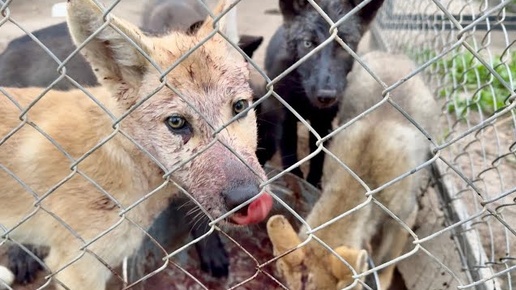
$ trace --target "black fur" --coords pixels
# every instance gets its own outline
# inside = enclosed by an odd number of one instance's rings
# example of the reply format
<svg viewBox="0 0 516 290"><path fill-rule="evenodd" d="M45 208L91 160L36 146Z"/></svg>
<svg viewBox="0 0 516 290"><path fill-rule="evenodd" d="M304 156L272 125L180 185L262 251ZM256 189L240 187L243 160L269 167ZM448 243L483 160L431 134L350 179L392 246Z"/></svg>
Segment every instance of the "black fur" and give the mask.
<svg viewBox="0 0 516 290"><path fill-rule="evenodd" d="M47 87L61 75L57 72L58 65L54 59L38 44L27 35L25 35L10 42L5 50L0 56L0 86L21 87ZM34 36L40 40L60 61L65 60L76 48L72 41L71 37L68 30L67 24L65 22L51 26L33 32ZM91 68L82 55L77 54L65 65L67 74L80 84L86 86L92 86L99 85ZM74 88L73 83L66 79L63 79L53 86L54 89L61 90L68 90Z"/></svg>
<svg viewBox="0 0 516 290"><path fill-rule="evenodd" d="M43 269L42 265L35 259L24 249L16 245L13 245L8 248L7 254L8 258L8 266L9 270L15 274L15 281L21 284L25 284L33 282L36 278L38 271ZM48 248L36 246L28 244L22 245L29 251L31 252L41 260L43 260L48 254Z"/></svg>
<svg viewBox="0 0 516 290"><path fill-rule="evenodd" d="M54 58L47 53L39 44L33 41L27 34L11 41L0 57L0 86L13 87L46 87L53 83L61 75L57 71L58 65ZM65 60L76 48L70 36L66 22L50 26L33 32L34 36L37 38L61 61ZM78 53L65 64L66 74L82 86L97 86L98 82L90 66L81 54ZM239 47L251 58L253 54L263 41L263 36L240 35ZM54 84L53 89L60 90L69 90L75 88L72 82L65 78ZM198 24L194 23L192 29L198 28Z"/></svg>
<svg viewBox="0 0 516 290"><path fill-rule="evenodd" d="M314 130L322 137L326 136L332 129L331 123L336 115L341 97L346 85L346 76L352 68L354 60L336 41L332 41L306 60L293 71L274 85L274 90L304 118L309 121ZM330 26L320 14L305 0L280 0L279 4L284 20L283 24L275 33L267 48L265 66L268 75L272 80L330 37L329 30ZM273 116L265 115L265 107L275 108L279 105L264 104L275 100L270 98L263 103L264 109L259 109L258 123L259 141L257 154L260 162L265 163L277 149L276 144L279 143L283 166L287 168L298 162L297 151L297 118L285 107ZM360 40L382 4L384 0L372 0L356 14L350 17L338 27L338 35L351 49L356 50ZM362 1L359 0L322 0L317 2L333 21L337 21ZM307 181L319 187L324 159L322 152L311 159ZM310 133L310 152L316 151L316 136ZM297 167L291 171L302 178L302 171ZM271 141L271 136L280 136L278 141ZM270 124L281 124L275 126Z"/></svg>
<svg viewBox="0 0 516 290"><path fill-rule="evenodd" d="M210 233L210 235L196 243L195 247L199 257L201 269L205 272L216 278L228 277L229 271L229 260L228 255L220 238L216 232ZM207 228L208 230L207 221L199 226L194 227L191 232L193 239L200 237L205 234Z"/></svg>

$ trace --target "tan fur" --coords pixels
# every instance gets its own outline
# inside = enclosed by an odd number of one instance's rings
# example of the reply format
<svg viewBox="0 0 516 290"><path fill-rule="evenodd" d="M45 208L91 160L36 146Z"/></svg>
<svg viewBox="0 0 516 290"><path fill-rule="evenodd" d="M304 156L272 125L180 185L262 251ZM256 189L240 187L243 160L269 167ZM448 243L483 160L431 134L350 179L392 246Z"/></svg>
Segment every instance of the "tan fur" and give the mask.
<svg viewBox="0 0 516 290"><path fill-rule="evenodd" d="M111 24L95 36L81 51L92 65L103 87L88 88L87 92L106 108L111 117L81 90L67 92L49 91L22 118L26 123L19 120L22 111L35 101L42 90L37 88L21 89L0 88L0 203L0 227L10 231L8 236L17 241L51 246L51 251L45 262L58 280L70 289L102 290L111 273L97 258L111 266L116 266L139 246L144 233L134 223L145 229L178 191L172 182L166 183L163 175L205 148L213 139L213 132L233 118L232 104L241 99L251 101L246 64L220 36L215 35L171 71L165 78L176 91L164 87L142 104L132 108L160 86L159 73L144 56L113 28L117 28L138 45L164 71L212 31L213 23L208 19L197 35L189 36L177 32L162 38L146 38L135 26L111 15ZM172 173L171 179L187 190L215 218L226 212L221 194L233 174L261 181L266 177L256 159L256 120L253 109L247 115L232 123L217 135L219 141L194 159ZM101 9L91 1L70 0L68 6L68 20L72 36L77 44L81 44L103 24ZM180 135L171 133L164 122L173 112L184 116L195 130L186 144ZM122 216L120 212L152 192L149 197ZM214 14L218 15L228 5L222 0ZM135 109L120 121L116 130L112 125L130 109ZM233 148L239 158L230 152L223 144ZM86 252L79 249L90 241ZM78 159L82 159L76 167L70 168ZM224 24L218 25L224 32Z"/></svg>
<svg viewBox="0 0 516 290"><path fill-rule="evenodd" d="M339 133L333 138L329 150L352 170L373 190L424 163L430 150L430 143L423 134L395 109L389 104L384 104L378 109ZM370 203L359 210L336 221L330 225L316 232L315 235L347 261L359 274L367 269L364 250L371 248L370 254L375 264L380 265L400 256L408 237L408 232L377 205ZM301 266L294 269L282 258L278 264L289 289L340 289L355 283L352 289L362 289L362 285L353 279L351 269L319 243L313 239L303 249L305 257ZM325 163L323 179L323 193L306 220L310 227L314 228L352 209L366 201L366 189L334 159L328 157ZM432 95L425 86L419 75L412 78L391 93L392 99L398 104L434 137L439 111ZM339 116L341 125L381 100L383 88L357 63L348 77L348 84ZM420 172L411 175L375 194L374 198L385 206L410 227L414 225L417 209L416 198L423 180ZM362 57L368 65L378 76L381 80L390 85L408 75L415 67L407 57L379 52L373 52ZM388 289L391 281L394 265L379 271L381 289ZM308 238L306 226L299 230L299 241L296 245ZM305 276L306 282L303 288L301 286L300 276ZM281 233L288 240L288 233ZM281 237L270 238L273 242Z"/></svg>

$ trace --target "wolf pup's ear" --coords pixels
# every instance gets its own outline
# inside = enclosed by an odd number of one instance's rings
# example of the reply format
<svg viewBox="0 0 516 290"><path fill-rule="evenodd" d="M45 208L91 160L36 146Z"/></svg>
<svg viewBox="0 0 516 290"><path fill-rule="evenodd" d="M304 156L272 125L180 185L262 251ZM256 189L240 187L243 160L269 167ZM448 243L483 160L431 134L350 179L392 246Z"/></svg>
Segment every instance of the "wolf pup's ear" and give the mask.
<svg viewBox="0 0 516 290"><path fill-rule="evenodd" d="M102 9L90 0L69 0L67 18L70 33L76 45L81 46L85 40L94 35L80 51L90 63L100 83L109 89L118 100L129 106L135 101L127 99L127 92L139 87L147 65L147 60L128 39L135 43L145 54L150 51L147 39L137 27L116 17L111 16L110 24L100 29L105 23ZM115 28L122 32L117 32Z"/></svg>
<svg viewBox="0 0 516 290"><path fill-rule="evenodd" d="M225 12L231 7L233 1L227 0L220 0L218 4L212 13L215 17L219 17L222 13L227 12L223 17L219 19L217 23L220 33L224 34L232 43L238 44L239 38L237 31L236 16L236 7L232 7L230 11ZM196 34L200 37L205 37L212 33L215 28L214 24L214 20L209 14L198 30ZM217 33L212 37L217 38L223 38Z"/></svg>
<svg viewBox="0 0 516 290"><path fill-rule="evenodd" d="M361 20L363 25L367 27L372 21L375 17L378 11L381 7L384 2L384 0L372 0L367 4L359 11L357 15L359 16ZM351 5L356 6L358 5L362 2L367 0L351 0ZM348 1L350 0L345 0Z"/></svg>
<svg viewBox="0 0 516 290"><path fill-rule="evenodd" d="M281 12L283 16L284 22L288 23L289 22L296 16L300 14L307 6L311 4L306 0L280 0L279 5Z"/></svg>
<svg viewBox="0 0 516 290"><path fill-rule="evenodd" d="M191 27L189 27L186 32L189 35L193 35L197 33L202 26L202 23L203 25L204 21L198 21L189 26Z"/></svg>
<svg viewBox="0 0 516 290"><path fill-rule="evenodd" d="M257 50L263 41L263 37L259 36L247 35L240 35L238 46L251 58L256 50Z"/></svg>

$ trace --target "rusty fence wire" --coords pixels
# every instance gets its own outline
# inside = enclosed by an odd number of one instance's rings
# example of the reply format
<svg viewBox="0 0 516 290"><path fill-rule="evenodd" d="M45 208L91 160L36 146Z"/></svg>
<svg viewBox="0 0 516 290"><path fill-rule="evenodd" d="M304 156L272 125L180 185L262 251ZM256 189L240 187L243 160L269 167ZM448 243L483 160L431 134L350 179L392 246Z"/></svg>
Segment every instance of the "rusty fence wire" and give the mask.
<svg viewBox="0 0 516 290"><path fill-rule="evenodd" d="M270 186L275 205L272 212L286 215L297 227L305 226L307 238L296 248L302 248L309 243L318 243L334 254L332 247L318 237L318 231L368 206L375 206L403 228L410 237L402 254L389 260L375 264L369 258L367 270L352 269L350 289L355 286L367 289L384 289L377 285L383 269L395 263L397 273L390 289L514 289L516 285L516 113L514 109L516 61L516 1L450 0L446 1L430 0L412 1L386 0L364 41L370 42L354 52L332 28L339 20L332 21L318 5L318 1L308 0L309 4L328 22L330 37L284 72L271 79L259 61L245 57L264 89L249 111L274 98L299 118L301 149L305 155L294 167L283 170L276 157L266 165L268 178L259 187ZM24 126L31 126L64 154L70 164L70 173L46 192L36 194L4 164L0 165L4 175L8 174L34 196L34 208L12 227L6 227L0 219L0 266L5 264L7 247L19 247L42 266L45 273L29 286L33 289L53 289L52 283L60 283L53 273L44 265L44 258L28 245L11 237L11 233L42 211L52 215L44 206L44 199L75 176L84 178L117 208L120 219L87 241L54 215L80 242L80 248L62 269L68 267L86 255L94 255L114 274L107 289L255 289L262 286L268 289L287 289L287 284L276 267L279 257L275 258L264 223L238 231L225 228L220 222L244 206L240 206L221 216L213 218L188 191L174 179L175 172L219 143L246 165L246 159L219 136L237 117L224 124L210 124L213 137L207 145L172 167L163 164L119 125L121 121L154 97L154 93L164 88L175 93L205 120L211 119L204 115L167 80L167 75L204 43L220 32L217 27L204 39L164 69L139 47L140 52L156 71L159 83L154 92L141 100L121 116L113 116L85 86L67 74L66 65L86 44L79 46L69 57L59 58L17 18L14 4L22 0L0 0L0 33L5 29L22 29L57 65L57 77L37 94L29 106L18 106L20 121L19 125L0 139L0 148ZM347 211L338 213L323 225L308 225L306 218L320 195L319 190L287 172L298 166L305 168L316 152L323 152L328 160L335 157L324 142L333 138L365 117L371 115L382 105L399 110L417 129L417 133L427 138L433 154L429 159L399 176L370 188L351 172L364 188L366 200ZM376 49L405 54L414 60L418 66L394 83L385 84L377 102L362 115L337 125L331 134L316 132L274 89L275 85L304 62L318 53L330 42L336 42L361 65L365 52ZM31 108L62 80L68 80L73 87L82 91L109 116L114 131L78 158L71 157L55 140L29 119ZM129 204L123 204L81 170L81 163L107 143L120 136L128 140L164 172L160 185ZM440 106L441 117L437 136L429 136L411 116L403 112L390 95L401 83L416 77L423 77ZM414 227L408 226L375 198L375 194L413 176L426 180L423 197L418 200L420 210ZM137 253L124 253L124 261L119 265L109 265L88 248L110 233L128 224L145 237ZM200 269L196 245L205 242L212 232L220 235L230 259L229 278L215 279ZM157 215L156 221L147 229L130 217L132 212L153 196L161 193L171 185L183 196ZM103 10L104 22L94 34L108 28L116 28L110 16L117 6L130 5L127 0L98 3ZM191 215L207 214L211 220L201 236L193 238L187 234L196 225ZM315 153L307 153L308 132L315 133L318 140ZM230 7L242 13L250 0L239 0ZM0 97L15 104L14 98L0 85ZM242 53L232 35L223 35L233 48ZM10 286L0 280L0 289L22 289L20 285ZM129 45L138 47L137 42L119 30ZM264 1L264 5L277 9L277 1ZM186 200L203 210L185 207ZM339 166L349 171L348 163L339 161ZM415 175L424 171L433 177ZM372 69L371 74L382 81ZM349 268L347 261L340 261ZM206 9L214 7L203 4Z"/></svg>

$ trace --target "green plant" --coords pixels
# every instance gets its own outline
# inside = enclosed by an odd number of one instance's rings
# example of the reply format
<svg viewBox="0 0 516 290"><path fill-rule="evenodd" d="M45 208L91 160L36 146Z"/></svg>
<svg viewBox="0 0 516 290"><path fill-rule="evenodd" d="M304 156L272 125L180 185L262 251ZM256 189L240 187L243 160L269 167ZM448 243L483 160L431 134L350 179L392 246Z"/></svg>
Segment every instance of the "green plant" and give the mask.
<svg viewBox="0 0 516 290"><path fill-rule="evenodd" d="M501 81L492 74L490 70L479 61L473 54L468 51L455 51L433 63L430 67L430 71L444 80L445 85L439 89L439 96L444 98L448 95L448 112L455 112L458 117L462 117L470 110L481 111L485 113L490 114L506 106L505 102L511 91L505 87ZM494 57L491 61L487 61L506 83L511 84L516 82L516 52L512 52L509 56L504 56L503 61L501 56ZM419 53L410 53L418 62L427 61L436 56L437 54L430 50L424 50ZM515 71L515 75L510 74Z"/></svg>

